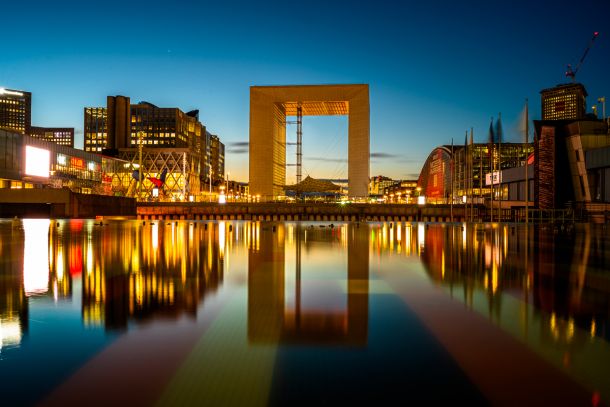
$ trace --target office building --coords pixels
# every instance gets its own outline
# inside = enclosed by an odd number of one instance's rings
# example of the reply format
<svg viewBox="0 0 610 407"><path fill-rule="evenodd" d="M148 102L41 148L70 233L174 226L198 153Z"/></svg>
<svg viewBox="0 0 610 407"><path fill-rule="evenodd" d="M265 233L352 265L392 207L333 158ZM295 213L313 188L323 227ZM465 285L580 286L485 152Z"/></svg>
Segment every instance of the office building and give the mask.
<svg viewBox="0 0 610 407"><path fill-rule="evenodd" d="M218 180L224 180L224 146L217 136L213 136L207 132L205 127L199 120L199 110L194 110L186 113L177 108L163 108L148 102L131 104L129 96L107 96L107 107L85 107L84 112L84 150L118 157L130 163L138 169L142 164L143 182L134 189L128 189L128 196L138 196L140 200L197 200L201 194L211 192L205 187L209 182L209 170L210 166L214 175L213 184L218 187ZM163 173L165 173L162 185L151 180L160 180ZM139 172L133 176L135 180L139 176Z"/></svg>
<svg viewBox="0 0 610 407"><path fill-rule="evenodd" d="M14 131L21 134L29 134L31 126L31 93L24 91L0 88L0 128L5 130Z"/></svg>
<svg viewBox="0 0 610 407"><path fill-rule="evenodd" d="M452 195L454 202L469 202L482 203L492 199L492 189L494 200L509 200L509 184L502 184L502 173L507 170L513 168L523 167L534 150L533 145L522 143L497 143L493 145L485 143L474 143L469 145L451 146L447 145L438 147L433 150L422 168L418 182L419 194L426 197L426 202L435 203L450 203Z"/></svg>
<svg viewBox="0 0 610 407"><path fill-rule="evenodd" d="M133 169L128 162L122 161L115 158L107 157L42 140L15 132L0 130L0 189L65 188L77 193L111 195L125 195L120 186L126 182L136 183L131 176Z"/></svg>
<svg viewBox="0 0 610 407"><path fill-rule="evenodd" d="M24 91L0 88L0 129L15 132L23 135L27 135L42 140L70 147L74 147L74 128L42 127L32 126L31 121L31 113L32 93Z"/></svg>
<svg viewBox="0 0 610 407"><path fill-rule="evenodd" d="M31 137L61 145L70 147L74 147L74 128L60 128L42 127L32 126L29 134Z"/></svg>
<svg viewBox="0 0 610 407"><path fill-rule="evenodd" d="M586 99L587 93L585 87L579 83L573 83L560 85L547 89L541 90L542 120L566 120L568 119L575 120L584 118L586 113Z"/></svg>
<svg viewBox="0 0 610 407"><path fill-rule="evenodd" d="M225 146L216 135L211 135L210 140L210 161L212 169L212 183L217 182L216 183L224 181L225 166L224 159L224 154Z"/></svg>

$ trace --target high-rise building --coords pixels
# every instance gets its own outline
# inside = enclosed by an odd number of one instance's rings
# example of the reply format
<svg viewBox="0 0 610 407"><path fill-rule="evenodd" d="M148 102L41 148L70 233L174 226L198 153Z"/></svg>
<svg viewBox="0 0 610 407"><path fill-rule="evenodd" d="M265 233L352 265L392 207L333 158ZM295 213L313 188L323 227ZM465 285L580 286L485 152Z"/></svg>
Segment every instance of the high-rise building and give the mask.
<svg viewBox="0 0 610 407"><path fill-rule="evenodd" d="M12 131L39 139L70 147L74 147L74 128L39 127L31 125L31 104L32 96L30 92L19 90L0 88L0 128L5 130Z"/></svg>
<svg viewBox="0 0 610 407"><path fill-rule="evenodd" d="M30 130L29 135L35 138L43 140L57 144L72 147L74 147L74 128L58 128L42 127L32 126Z"/></svg>
<svg viewBox="0 0 610 407"><path fill-rule="evenodd" d="M162 108L147 102L141 102L137 104L130 104L130 98L123 96L107 96L107 107L85 107L84 112L84 147L86 151L101 152L105 149L112 150L137 147L139 135L141 133L143 144L146 148L189 148L200 153L205 147L205 136L205 127L198 121L198 111L193 111L186 113L177 108Z"/></svg>
<svg viewBox="0 0 610 407"><path fill-rule="evenodd" d="M31 94L30 92L0 88L0 128L17 132L21 134L29 134L31 125Z"/></svg>
<svg viewBox="0 0 610 407"><path fill-rule="evenodd" d="M586 113L586 99L587 93L585 87L579 83L559 85L548 89L541 90L542 114L542 120L563 120L567 119L576 120L584 118Z"/></svg>
<svg viewBox="0 0 610 407"><path fill-rule="evenodd" d="M101 107L86 107L84 110L84 151L101 153L102 149L106 148L107 132L107 108Z"/></svg>
<svg viewBox="0 0 610 407"><path fill-rule="evenodd" d="M163 190L167 199L187 199L209 189L199 186L209 182L209 170L210 166L214 175L224 179L224 146L217 137L210 134L199 120L199 111L195 110L186 113L179 109L159 107L147 102L131 104L128 96L108 96L107 107L85 107L84 112L84 150L116 156L138 166L141 159L145 179L159 179L165 170ZM130 190L130 195L137 194L142 199L156 198L159 191L155 184L143 181L143 191ZM212 137L216 137L216 155L212 161ZM142 145L142 159L139 150L140 141Z"/></svg>
<svg viewBox="0 0 610 407"><path fill-rule="evenodd" d="M211 159L210 160L212 167L212 173L213 181L215 182L224 180L225 167L224 158L224 144L220 142L219 137L215 135L211 135L210 142L211 147L210 150Z"/></svg>

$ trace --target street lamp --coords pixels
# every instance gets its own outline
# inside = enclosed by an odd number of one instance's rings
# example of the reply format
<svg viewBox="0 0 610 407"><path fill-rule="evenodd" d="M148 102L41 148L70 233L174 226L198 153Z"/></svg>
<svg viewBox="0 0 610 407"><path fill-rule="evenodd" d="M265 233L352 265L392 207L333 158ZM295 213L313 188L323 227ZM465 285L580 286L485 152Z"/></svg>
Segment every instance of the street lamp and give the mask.
<svg viewBox="0 0 610 407"><path fill-rule="evenodd" d="M138 140L139 162L139 170L138 175L139 173L138 182L139 180L138 200L142 200L142 192L143 176L144 178L143 171L142 161L143 139L146 134L142 131L138 131L137 134Z"/></svg>
<svg viewBox="0 0 610 407"><path fill-rule="evenodd" d="M211 203L212 201L212 167L211 163L208 162L209 170L209 199Z"/></svg>

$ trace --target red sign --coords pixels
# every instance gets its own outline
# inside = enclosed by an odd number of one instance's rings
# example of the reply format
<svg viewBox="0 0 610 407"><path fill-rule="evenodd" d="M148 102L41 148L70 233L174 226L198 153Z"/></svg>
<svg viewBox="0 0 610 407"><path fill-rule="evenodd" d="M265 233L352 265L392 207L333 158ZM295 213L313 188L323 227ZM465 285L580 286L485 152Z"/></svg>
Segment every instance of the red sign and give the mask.
<svg viewBox="0 0 610 407"><path fill-rule="evenodd" d="M564 105L566 104L565 101L559 101L555 103L555 112L560 112L565 111L566 106Z"/></svg>
<svg viewBox="0 0 610 407"><path fill-rule="evenodd" d="M71 166L79 169L83 169L85 168L85 164L84 160L76 157L71 157L70 160L70 164Z"/></svg>

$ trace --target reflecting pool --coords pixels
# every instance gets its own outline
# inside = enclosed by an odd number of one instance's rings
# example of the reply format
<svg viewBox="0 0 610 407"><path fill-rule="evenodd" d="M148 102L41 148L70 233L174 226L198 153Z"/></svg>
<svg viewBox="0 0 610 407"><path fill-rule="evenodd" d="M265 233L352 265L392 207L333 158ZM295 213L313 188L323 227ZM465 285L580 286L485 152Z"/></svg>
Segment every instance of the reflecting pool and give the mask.
<svg viewBox="0 0 610 407"><path fill-rule="evenodd" d="M26 219L0 221L0 392L3 405L294 405L366 403L443 403L529 405L605 405L610 399L610 234L603 225L533 226L502 224L357 223L209 221L114 221Z"/></svg>

